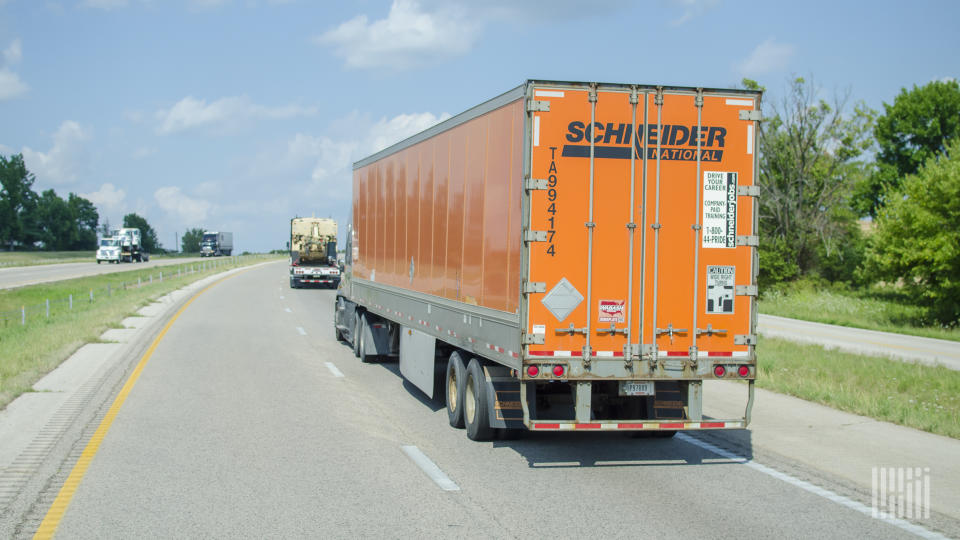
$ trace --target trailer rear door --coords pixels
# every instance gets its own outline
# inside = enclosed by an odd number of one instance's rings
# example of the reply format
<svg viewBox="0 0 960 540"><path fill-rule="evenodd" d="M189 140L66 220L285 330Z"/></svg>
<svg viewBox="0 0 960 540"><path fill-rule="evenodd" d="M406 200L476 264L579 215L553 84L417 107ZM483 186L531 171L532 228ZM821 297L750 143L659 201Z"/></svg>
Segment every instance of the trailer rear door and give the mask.
<svg viewBox="0 0 960 540"><path fill-rule="evenodd" d="M655 357L726 358L751 354L755 282L755 246L754 149L755 117L747 112L759 107L757 94L559 83L534 86L531 98L531 178L547 180L546 189L530 190L529 230L546 232L546 241L529 242L529 283L544 283L544 294L530 294L526 333L543 337L543 343L528 345L527 358L582 357L598 362L585 370L572 362L570 376L630 376L621 368L624 358L646 353ZM711 362L699 362L700 373L709 372Z"/></svg>

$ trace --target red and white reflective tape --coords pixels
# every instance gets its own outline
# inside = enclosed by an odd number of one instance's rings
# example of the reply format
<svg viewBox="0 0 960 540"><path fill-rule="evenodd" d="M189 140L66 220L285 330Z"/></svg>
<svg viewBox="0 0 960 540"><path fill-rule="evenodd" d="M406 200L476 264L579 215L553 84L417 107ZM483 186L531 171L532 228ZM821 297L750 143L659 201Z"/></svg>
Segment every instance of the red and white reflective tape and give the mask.
<svg viewBox="0 0 960 540"><path fill-rule="evenodd" d="M697 357L702 358L728 357L737 358L745 358L749 356L748 351L697 351ZM689 357L690 353L687 351L667 351L661 350L657 352L659 357Z"/></svg>
<svg viewBox="0 0 960 540"><path fill-rule="evenodd" d="M487 349L493 350L498 353L502 354L505 352L505 348L488 343L486 345Z"/></svg>
<svg viewBox="0 0 960 540"><path fill-rule="evenodd" d="M596 423L546 423L534 422L532 429L537 430L629 430L633 431L642 430L656 431L661 430L687 430L710 429L738 429L744 427L744 423L740 421L721 421L719 422L670 422L648 423L606 423L602 422Z"/></svg>
<svg viewBox="0 0 960 540"><path fill-rule="evenodd" d="M623 351L594 351L593 356L598 358L619 357L623 357Z"/></svg>
<svg viewBox="0 0 960 540"><path fill-rule="evenodd" d="M556 350L549 350L545 351L529 351L529 356L555 357L569 357L573 356L572 351Z"/></svg>
<svg viewBox="0 0 960 540"><path fill-rule="evenodd" d="M517 352L511 351L507 351L510 356L514 358L519 358L519 354Z"/></svg>

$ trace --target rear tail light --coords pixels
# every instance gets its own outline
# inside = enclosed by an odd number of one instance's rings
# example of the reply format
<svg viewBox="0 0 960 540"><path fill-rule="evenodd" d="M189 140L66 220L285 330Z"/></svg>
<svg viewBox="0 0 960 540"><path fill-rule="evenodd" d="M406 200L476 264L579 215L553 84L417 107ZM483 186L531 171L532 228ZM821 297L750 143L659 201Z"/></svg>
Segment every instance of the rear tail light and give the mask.
<svg viewBox="0 0 960 540"><path fill-rule="evenodd" d="M746 377L750 374L750 370L748 366L744 365L740 365L738 369L738 373L740 377Z"/></svg>
<svg viewBox="0 0 960 540"><path fill-rule="evenodd" d="M527 373L530 377L534 377L538 376L539 372L539 367L535 365L530 365L527 369Z"/></svg>
<svg viewBox="0 0 960 540"><path fill-rule="evenodd" d="M726 372L726 368L722 365L719 365L715 366L714 371L715 376L719 378L724 376Z"/></svg>
<svg viewBox="0 0 960 540"><path fill-rule="evenodd" d="M553 375L557 377L562 377L564 374L564 366L560 365L557 365L553 367Z"/></svg>

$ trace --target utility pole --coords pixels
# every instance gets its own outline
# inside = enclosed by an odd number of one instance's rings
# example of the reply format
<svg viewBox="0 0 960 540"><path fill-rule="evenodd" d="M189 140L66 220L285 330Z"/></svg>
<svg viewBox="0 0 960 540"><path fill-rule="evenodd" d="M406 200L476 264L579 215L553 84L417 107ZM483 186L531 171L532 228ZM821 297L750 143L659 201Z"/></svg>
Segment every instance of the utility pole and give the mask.
<svg viewBox="0 0 960 540"><path fill-rule="evenodd" d="M175 252L179 252L180 251L179 246L179 236L178 231L175 231L175 245L176 247Z"/></svg>

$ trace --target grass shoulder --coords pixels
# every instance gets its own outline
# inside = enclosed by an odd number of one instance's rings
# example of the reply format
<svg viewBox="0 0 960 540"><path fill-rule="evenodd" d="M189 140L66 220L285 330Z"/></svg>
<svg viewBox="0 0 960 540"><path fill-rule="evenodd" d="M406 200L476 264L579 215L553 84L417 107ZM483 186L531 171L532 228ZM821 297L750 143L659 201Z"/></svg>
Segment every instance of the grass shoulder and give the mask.
<svg viewBox="0 0 960 540"><path fill-rule="evenodd" d="M953 438L960 439L960 372L943 367L847 353L826 349L816 345L803 345L783 340L761 337L757 350L759 371L756 384L761 388L783 393L845 411Z"/></svg>
<svg viewBox="0 0 960 540"><path fill-rule="evenodd" d="M955 341L960 341L960 327L947 328L932 322L925 308L916 304L899 289L875 287L859 290L817 285L807 282L784 284L764 292L759 302L760 313L821 323Z"/></svg>

